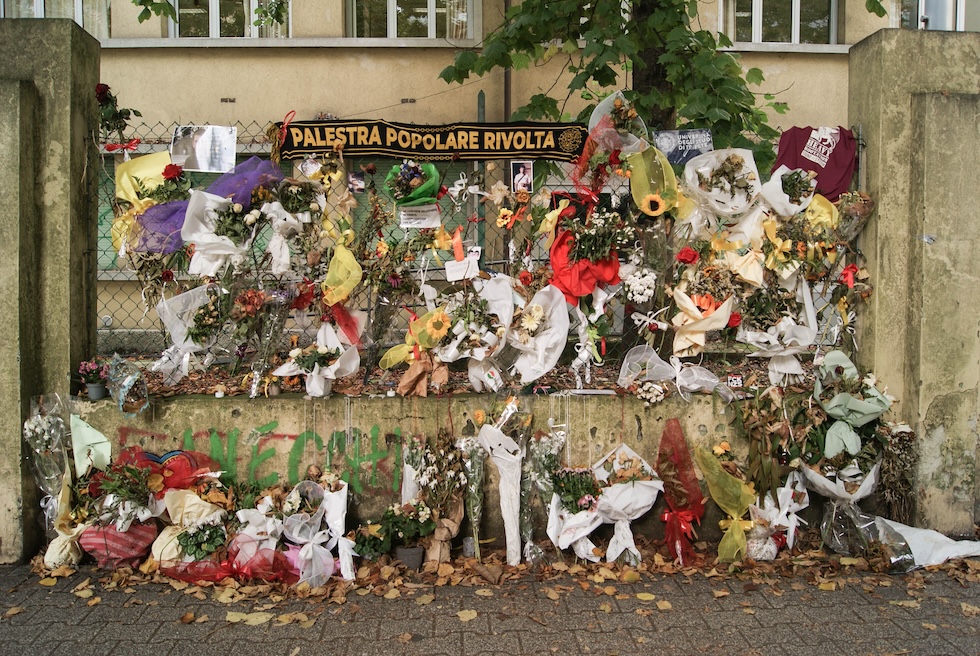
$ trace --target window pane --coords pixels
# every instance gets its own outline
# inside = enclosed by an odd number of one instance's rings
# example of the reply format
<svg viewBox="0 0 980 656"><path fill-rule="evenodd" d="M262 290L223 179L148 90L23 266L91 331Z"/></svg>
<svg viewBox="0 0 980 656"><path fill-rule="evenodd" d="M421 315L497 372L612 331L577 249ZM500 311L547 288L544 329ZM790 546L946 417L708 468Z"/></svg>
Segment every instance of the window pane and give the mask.
<svg viewBox="0 0 980 656"><path fill-rule="evenodd" d="M831 0L800 0L800 43L806 43L825 44L830 43L831 31L830 21L831 15Z"/></svg>
<svg viewBox="0 0 980 656"><path fill-rule="evenodd" d="M762 29L762 42L792 42L792 0L764 0L763 6Z"/></svg>
<svg viewBox="0 0 980 656"><path fill-rule="evenodd" d="M209 37L209 7L208 0L177 0L178 22L178 37Z"/></svg>
<svg viewBox="0 0 980 656"><path fill-rule="evenodd" d="M45 0L45 18L74 18L74 4L73 0Z"/></svg>
<svg viewBox="0 0 980 656"><path fill-rule="evenodd" d="M285 5L285 11L282 24L274 24L270 26L262 25L258 27L258 36L261 38L286 38L289 34L289 3ZM259 0L261 1L257 4L261 6L266 4L265 0ZM254 21L256 17L252 16L249 20Z"/></svg>
<svg viewBox="0 0 980 656"><path fill-rule="evenodd" d="M83 9L82 24L85 30L97 39L104 39L110 37L109 20L109 0L83 0Z"/></svg>
<svg viewBox="0 0 980 656"><path fill-rule="evenodd" d="M469 37L468 24L468 0L437 0L436 7L437 16L436 33L437 38L464 39Z"/></svg>
<svg viewBox="0 0 980 656"><path fill-rule="evenodd" d="M219 0L219 36L224 37L245 37L249 32L249 8L247 4L247 0Z"/></svg>
<svg viewBox="0 0 980 656"><path fill-rule="evenodd" d="M735 36L734 41L739 42L752 42L752 0L736 0L735 5Z"/></svg>
<svg viewBox="0 0 980 656"><path fill-rule="evenodd" d="M354 0L354 37L369 37L382 38L387 37L387 0Z"/></svg>
<svg viewBox="0 0 980 656"><path fill-rule="evenodd" d="M428 15L427 0L398 0L396 5L397 17L397 37L428 37Z"/></svg>
<svg viewBox="0 0 980 656"><path fill-rule="evenodd" d="M32 0L3 0L4 4L4 16L8 18L30 18L34 17L34 5Z"/></svg>

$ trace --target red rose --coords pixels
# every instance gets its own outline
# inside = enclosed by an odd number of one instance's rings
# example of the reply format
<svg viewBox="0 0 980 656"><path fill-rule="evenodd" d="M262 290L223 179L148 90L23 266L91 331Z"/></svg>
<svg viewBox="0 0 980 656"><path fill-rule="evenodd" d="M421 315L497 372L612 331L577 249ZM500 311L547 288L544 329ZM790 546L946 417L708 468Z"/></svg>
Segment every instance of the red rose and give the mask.
<svg viewBox="0 0 980 656"><path fill-rule="evenodd" d="M110 87L103 83L97 84L95 89L96 97L97 101L101 104L105 102L108 98L110 93Z"/></svg>
<svg viewBox="0 0 980 656"><path fill-rule="evenodd" d="M176 180L182 176L183 170L180 166L173 164L169 164L163 169L162 177L166 180Z"/></svg>
<svg viewBox="0 0 980 656"><path fill-rule="evenodd" d="M741 324L742 320L741 314L737 312L733 312L730 316L727 325L728 328L737 328Z"/></svg>
<svg viewBox="0 0 980 656"><path fill-rule="evenodd" d="M679 262L686 264L693 264L697 262L700 257L697 251L687 245L676 254L675 259Z"/></svg>
<svg viewBox="0 0 980 656"><path fill-rule="evenodd" d="M530 285L533 281L533 277L531 273L527 271L522 271L519 275L519 280L522 285L526 287Z"/></svg>
<svg viewBox="0 0 980 656"><path fill-rule="evenodd" d="M611 166L616 166L621 164L620 151L618 150L613 150L609 155L608 161Z"/></svg>
<svg viewBox="0 0 980 656"><path fill-rule="evenodd" d="M175 279L175 275L173 271L168 269L161 272L161 280L164 282L173 282Z"/></svg>

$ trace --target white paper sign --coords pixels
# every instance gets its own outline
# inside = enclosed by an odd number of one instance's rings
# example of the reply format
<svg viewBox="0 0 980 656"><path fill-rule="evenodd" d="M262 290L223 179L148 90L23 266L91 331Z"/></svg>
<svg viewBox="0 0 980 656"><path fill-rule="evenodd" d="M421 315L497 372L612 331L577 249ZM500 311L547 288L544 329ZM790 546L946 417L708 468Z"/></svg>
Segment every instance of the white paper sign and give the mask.
<svg viewBox="0 0 980 656"><path fill-rule="evenodd" d="M399 213L400 227L403 229L421 229L438 228L441 224L440 214L438 205L433 204L400 208Z"/></svg>
<svg viewBox="0 0 980 656"><path fill-rule="evenodd" d="M479 260L471 257L467 257L460 261L451 260L446 262L445 268L446 272L446 278L448 282L453 282L476 277L479 273Z"/></svg>

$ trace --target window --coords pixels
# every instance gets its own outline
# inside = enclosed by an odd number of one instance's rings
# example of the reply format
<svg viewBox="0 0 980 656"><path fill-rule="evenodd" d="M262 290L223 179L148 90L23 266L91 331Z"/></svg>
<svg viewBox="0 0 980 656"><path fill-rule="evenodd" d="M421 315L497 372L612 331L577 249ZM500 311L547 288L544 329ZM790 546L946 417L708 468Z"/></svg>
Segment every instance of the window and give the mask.
<svg viewBox="0 0 980 656"><path fill-rule="evenodd" d="M0 0L0 18L69 18L74 20L93 36L99 39L107 38L109 34L109 0Z"/></svg>
<svg viewBox="0 0 980 656"><path fill-rule="evenodd" d="M468 39L473 38L472 32L473 0L350 0L348 34L354 37Z"/></svg>
<svg viewBox="0 0 980 656"><path fill-rule="evenodd" d="M177 14L177 21L171 24L171 36L186 38L210 38L231 37L246 38L267 37L274 38L288 35L289 16L283 26L261 27L253 25L256 7L260 4L259 0L174 0Z"/></svg>
<svg viewBox="0 0 980 656"><path fill-rule="evenodd" d="M724 7L723 31L733 42L741 43L837 44L838 0L726 0Z"/></svg>
<svg viewBox="0 0 980 656"><path fill-rule="evenodd" d="M975 2L964 0L902 0L901 4L902 12L902 27L906 28L951 31L980 31L980 6Z"/></svg>

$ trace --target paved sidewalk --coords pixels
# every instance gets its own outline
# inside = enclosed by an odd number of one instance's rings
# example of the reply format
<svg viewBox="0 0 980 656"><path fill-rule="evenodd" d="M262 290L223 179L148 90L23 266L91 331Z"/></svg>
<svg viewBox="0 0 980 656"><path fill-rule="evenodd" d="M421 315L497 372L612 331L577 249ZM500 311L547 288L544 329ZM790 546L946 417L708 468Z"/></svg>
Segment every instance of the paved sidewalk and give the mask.
<svg viewBox="0 0 980 656"><path fill-rule="evenodd" d="M641 654L810 655L846 656L863 654L980 655L980 616L970 616L980 603L980 584L963 585L943 572L891 577L858 573L838 577L844 588L825 592L803 578L772 577L758 582L706 578L702 575L646 575L636 584L593 584L587 592L569 577L538 583L531 577L499 586L402 588L397 600L351 593L343 605L291 598L270 608L269 599L226 604L213 601L211 589L197 594L205 601L165 584L137 584L128 590L104 589L96 580L104 574L87 567L47 588L24 566L0 566L0 654L22 656L52 654L233 656L376 655L578 654L615 655ZM254 626L226 622L227 612L305 613L308 622L277 625L276 619ZM91 577L93 597L80 599L71 590ZM179 619L187 613L207 621L184 624ZM475 618L464 622L457 613L476 610ZM658 609L657 602L669 602L670 609Z"/></svg>

